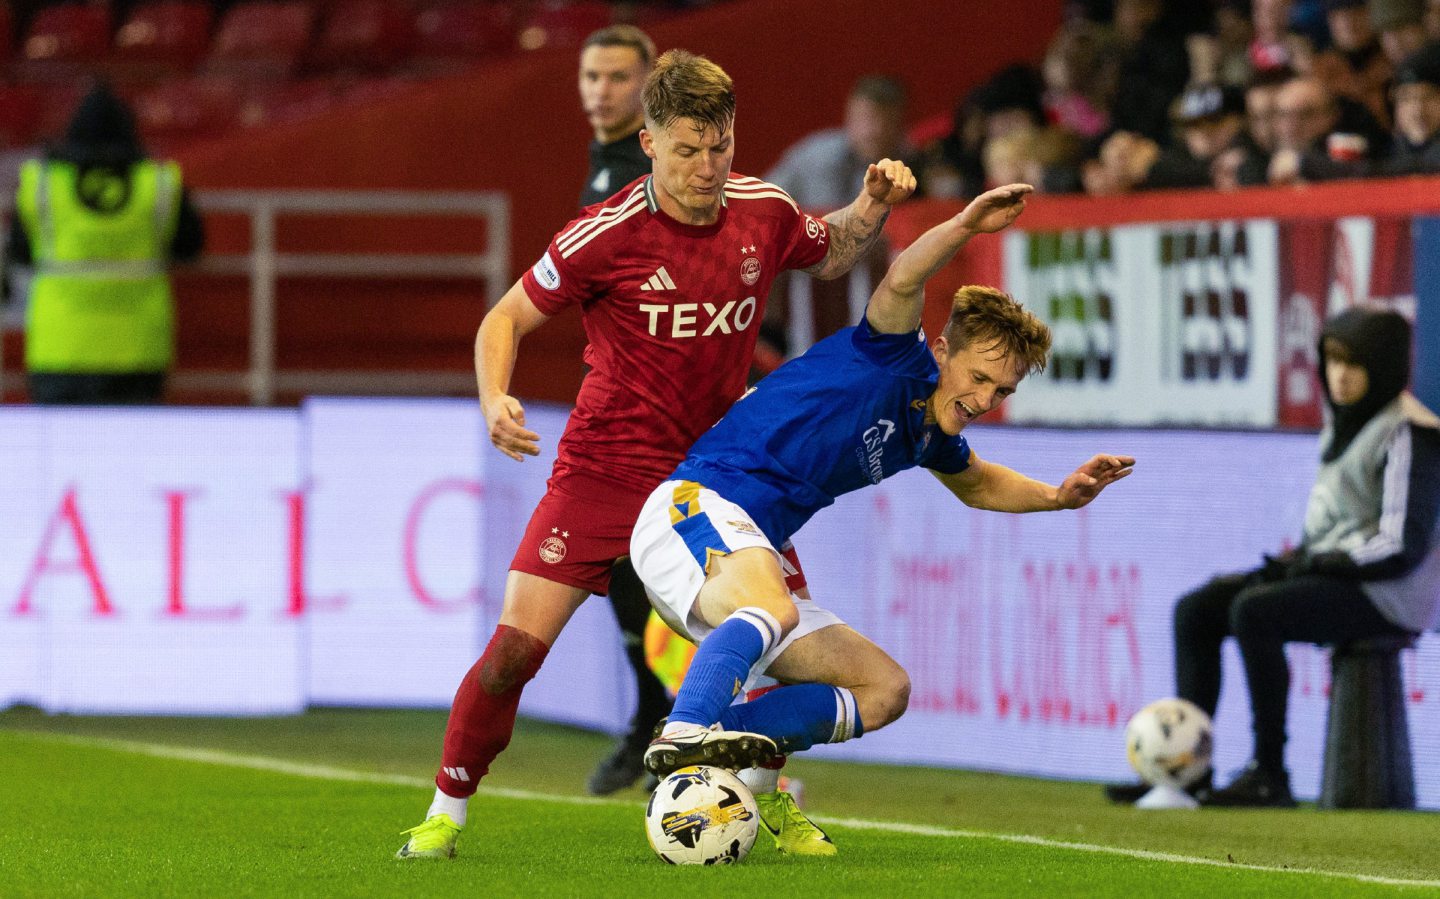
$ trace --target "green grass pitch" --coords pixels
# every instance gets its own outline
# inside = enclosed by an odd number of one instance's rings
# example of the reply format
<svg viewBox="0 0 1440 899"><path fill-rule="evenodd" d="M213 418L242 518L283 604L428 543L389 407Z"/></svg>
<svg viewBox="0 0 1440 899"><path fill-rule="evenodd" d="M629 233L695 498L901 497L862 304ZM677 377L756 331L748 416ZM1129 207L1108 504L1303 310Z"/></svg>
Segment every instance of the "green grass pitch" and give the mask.
<svg viewBox="0 0 1440 899"><path fill-rule="evenodd" d="M1214 810L1150 813L1106 805L1096 786L932 769L796 761L789 771L806 782L808 810L826 824L841 850L834 860L803 860L778 855L763 832L748 860L733 869L673 868L654 859L643 838L643 794L637 788L599 802L583 797L583 779L609 745L603 736L525 721L472 807L455 861L397 862L390 857L427 806L444 717L443 712L320 710L288 719L82 718L13 710L0 714L0 897L125 896L670 896L700 890L763 896L1261 896L1440 895L1440 815L1421 813Z"/></svg>

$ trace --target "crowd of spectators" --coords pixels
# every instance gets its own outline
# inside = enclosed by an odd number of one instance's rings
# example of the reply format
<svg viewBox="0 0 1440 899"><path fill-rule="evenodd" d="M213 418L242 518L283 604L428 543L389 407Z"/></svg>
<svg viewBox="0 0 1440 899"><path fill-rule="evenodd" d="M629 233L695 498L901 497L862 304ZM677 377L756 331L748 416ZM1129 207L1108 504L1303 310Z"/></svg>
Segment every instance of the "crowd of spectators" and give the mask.
<svg viewBox="0 0 1440 899"><path fill-rule="evenodd" d="M949 133L921 150L921 187L928 196L972 196L991 186L1023 179L1045 192L1117 195L1141 190L1286 184L1440 172L1440 0L1078 0L1070 5L1039 66L1013 65L995 74L960 101Z"/></svg>

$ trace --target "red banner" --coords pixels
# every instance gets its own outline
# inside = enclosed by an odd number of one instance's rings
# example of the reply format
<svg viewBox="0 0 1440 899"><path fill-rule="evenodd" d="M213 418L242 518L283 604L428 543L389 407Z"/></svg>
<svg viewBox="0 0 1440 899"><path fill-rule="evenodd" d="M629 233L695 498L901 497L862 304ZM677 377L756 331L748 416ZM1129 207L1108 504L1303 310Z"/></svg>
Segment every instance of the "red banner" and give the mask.
<svg viewBox="0 0 1440 899"><path fill-rule="evenodd" d="M1316 372L1318 338L1326 313L1327 295L1333 280L1332 250L1335 244L1334 221L1280 222L1280 310L1277 335L1278 396L1277 413L1280 426L1318 428L1322 423L1322 396Z"/></svg>

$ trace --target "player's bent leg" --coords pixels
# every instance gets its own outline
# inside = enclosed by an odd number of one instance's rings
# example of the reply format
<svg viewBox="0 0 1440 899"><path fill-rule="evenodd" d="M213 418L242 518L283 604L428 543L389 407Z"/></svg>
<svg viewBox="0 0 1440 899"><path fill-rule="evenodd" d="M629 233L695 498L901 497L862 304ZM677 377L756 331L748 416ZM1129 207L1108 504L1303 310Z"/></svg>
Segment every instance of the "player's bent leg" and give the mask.
<svg viewBox="0 0 1440 899"><path fill-rule="evenodd" d="M740 772L740 779L752 791L759 813L761 826L770 835L780 853L801 856L834 856L838 850L824 830L804 815L799 806L798 783L780 775L788 757L782 754L756 767ZM745 701L752 702L784 686L763 674L752 675Z"/></svg>
<svg viewBox="0 0 1440 899"><path fill-rule="evenodd" d="M557 635L590 592L513 570L508 580L504 607L499 623L482 656L465 675L456 694L446 728L441 767L436 777L436 791L424 824L405 832L411 836L396 858L454 857L456 838L466 822L468 801L495 758L507 747L512 736L519 700L525 685L536 675Z"/></svg>
<svg viewBox="0 0 1440 899"><path fill-rule="evenodd" d="M766 668L766 674L783 682L828 684L851 691L864 733L877 730L897 720L907 709L911 686L908 674L884 650L847 625L835 624L803 636L793 642Z"/></svg>
<svg viewBox="0 0 1440 899"><path fill-rule="evenodd" d="M751 732L712 727L742 688L756 662L767 655L798 624L799 616L786 588L777 555L769 548L749 547L724 555L710 557L706 580L689 612L701 628L709 629L693 659L661 736L651 743L645 757L646 768L659 777L689 764L709 764L734 769L747 768L775 754L775 743L767 737Z"/></svg>

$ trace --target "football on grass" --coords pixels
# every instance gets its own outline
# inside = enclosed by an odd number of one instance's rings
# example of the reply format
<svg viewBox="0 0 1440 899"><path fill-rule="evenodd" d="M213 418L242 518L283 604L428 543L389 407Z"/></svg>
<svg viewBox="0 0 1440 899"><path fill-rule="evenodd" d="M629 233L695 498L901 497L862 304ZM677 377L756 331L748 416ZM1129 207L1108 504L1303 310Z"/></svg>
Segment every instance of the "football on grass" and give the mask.
<svg viewBox="0 0 1440 899"><path fill-rule="evenodd" d="M1196 781L1210 766L1212 747L1211 720L1205 712L1191 702L1176 697L1154 701L1136 713L1128 723L1126 731L1127 754L1131 765L1144 781L1154 786L1167 786L1183 789Z"/></svg>
<svg viewBox="0 0 1440 899"><path fill-rule="evenodd" d="M731 772L708 766L693 766L677 770L661 781L646 806L646 830L650 845L661 859L672 864L699 865L735 864L744 859L755 841L759 823L758 811L751 791Z"/></svg>

